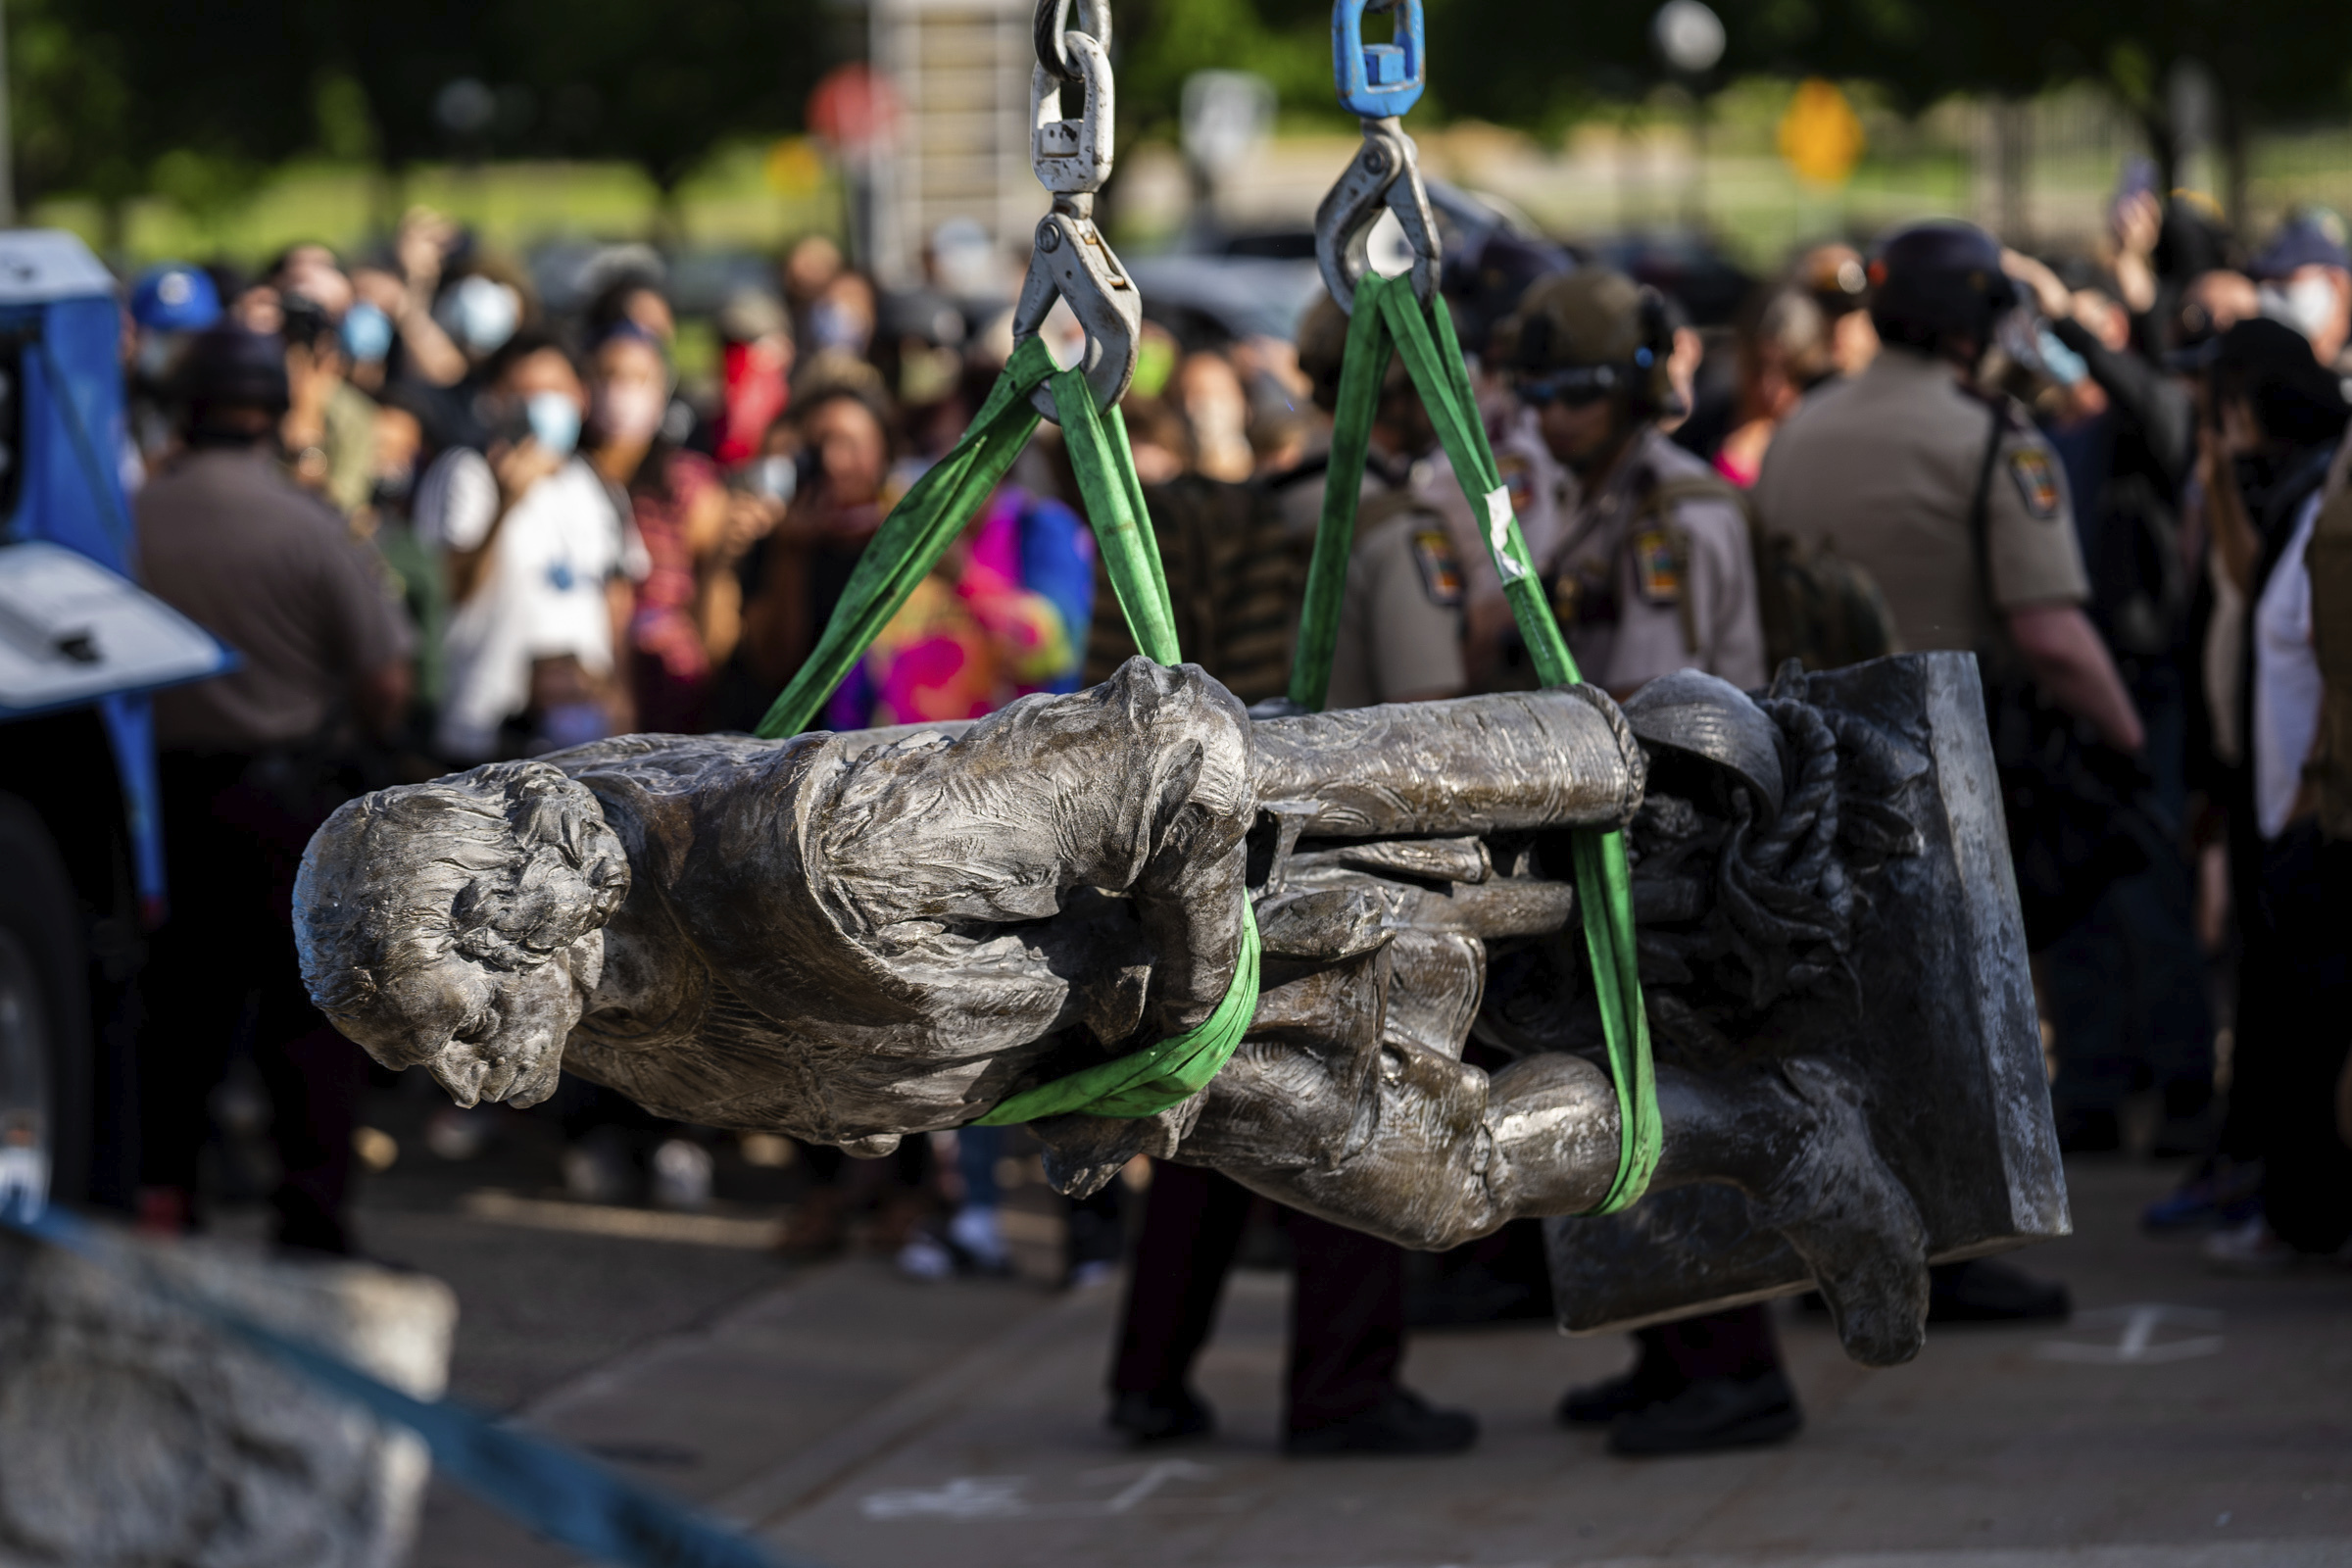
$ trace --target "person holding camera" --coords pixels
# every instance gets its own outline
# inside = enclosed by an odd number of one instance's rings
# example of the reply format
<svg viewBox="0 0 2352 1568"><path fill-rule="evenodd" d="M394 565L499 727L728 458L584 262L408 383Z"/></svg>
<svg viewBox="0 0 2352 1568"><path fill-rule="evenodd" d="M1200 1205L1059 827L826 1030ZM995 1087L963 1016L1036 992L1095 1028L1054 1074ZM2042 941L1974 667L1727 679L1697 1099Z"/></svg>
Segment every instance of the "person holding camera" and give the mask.
<svg viewBox="0 0 2352 1568"><path fill-rule="evenodd" d="M453 610L444 637L446 687L434 743L446 759L466 765L597 740L631 728L627 684L618 672L633 605L632 580L645 575L643 547L601 477L577 451L588 398L572 357L551 337L527 327L508 339L486 364L486 407L494 432L486 450L452 448L426 473L416 500L416 532L442 555Z"/></svg>

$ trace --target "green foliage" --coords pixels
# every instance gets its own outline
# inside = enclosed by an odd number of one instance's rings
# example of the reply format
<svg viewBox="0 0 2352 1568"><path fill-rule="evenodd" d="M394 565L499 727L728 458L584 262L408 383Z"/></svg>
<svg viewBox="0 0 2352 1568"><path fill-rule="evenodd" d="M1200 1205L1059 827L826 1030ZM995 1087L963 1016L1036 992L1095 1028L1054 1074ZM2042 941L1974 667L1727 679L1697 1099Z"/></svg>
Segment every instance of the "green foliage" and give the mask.
<svg viewBox="0 0 2352 1568"><path fill-rule="evenodd" d="M1272 80L1284 110L1337 114L1332 78L1328 5L1291 0L1146 0L1145 4L1121 5L1117 14L1117 94L1122 128L1144 133L1172 126L1179 117L1183 82L1195 72L1208 69L1250 70Z"/></svg>
<svg viewBox="0 0 2352 1568"><path fill-rule="evenodd" d="M208 0L201 8L153 0L20 0L9 7L13 131L18 149L20 188L28 197L65 187L116 198L169 180L189 200L213 207L250 188L260 170L311 145L315 130L308 81L318 56L313 19L296 0Z"/></svg>

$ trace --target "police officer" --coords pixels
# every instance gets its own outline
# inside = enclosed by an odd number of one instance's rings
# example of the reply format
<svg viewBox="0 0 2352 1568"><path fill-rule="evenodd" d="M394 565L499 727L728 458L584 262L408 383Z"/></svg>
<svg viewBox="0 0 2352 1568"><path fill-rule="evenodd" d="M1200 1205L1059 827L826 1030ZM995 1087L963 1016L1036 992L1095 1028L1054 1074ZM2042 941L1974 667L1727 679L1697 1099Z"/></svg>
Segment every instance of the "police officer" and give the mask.
<svg viewBox="0 0 2352 1568"><path fill-rule="evenodd" d="M1421 496L1438 442L1435 429L1399 357L1391 357L1369 437L1366 469L1327 701L1335 709L1458 696L1469 688L1463 649L1464 573L1445 517ZM1348 322L1339 306L1325 295L1308 311L1298 337L1299 368L1311 381L1316 404L1328 414L1335 410ZM1298 492L1320 513L1320 486Z"/></svg>
<svg viewBox="0 0 2352 1568"><path fill-rule="evenodd" d="M1952 649L2017 657L2055 705L2090 723L2109 746L2135 755L2144 743L2140 719L2083 608L2089 592L2062 470L2047 444L2012 401L1987 397L1975 382L2000 318L2019 301L1993 237L1968 223L1935 220L1902 228L1884 241L1870 267L1873 321L1885 346L1862 374L1824 388L1801 408L1767 452L1753 496L1765 530L1810 545L1826 541L1869 572L1883 593L1902 646L1914 650ZM1971 520L1980 494L1984 511L1991 582L1980 590Z"/></svg>
<svg viewBox="0 0 2352 1568"><path fill-rule="evenodd" d="M2091 725L2106 744L2128 755L2142 750L2143 725L2104 645L2082 608L2089 594L2062 470L2047 445L2013 401L1986 394L1977 381L2002 316L2020 300L1994 238L1967 222L1930 221L1903 227L1882 241L1869 267L1870 311L1883 350L1860 374L1825 387L1806 402L1768 448L1754 492L1761 527L1808 546L1827 542L1876 579L1901 647L1976 651L1996 677L2005 666L2029 675L2053 705ZM1934 1270L1930 1321L2030 1319L2066 1315L2067 1292L2003 1265L1982 1260ZM1973 538L1981 508L1991 582L1981 585Z"/></svg>
<svg viewBox="0 0 2352 1568"><path fill-rule="evenodd" d="M1512 381L1520 401L1535 410L1544 445L1575 476L1576 495L1550 558L1539 562L1550 585L1553 605L1585 678L1622 696L1662 673L1695 666L1748 689L1764 683L1764 647L1746 521L1735 493L1699 459L1672 444L1657 425L1677 405L1667 371L1674 332L1663 297L1611 270L1589 268L1537 282L1494 334L1493 361Z"/></svg>
<svg viewBox="0 0 2352 1568"><path fill-rule="evenodd" d="M1680 410L1668 373L1675 330L1664 298L1615 271L1591 268L1537 281L1494 333L1490 357L1536 417L1544 445L1575 478L1575 494L1552 553L1538 560L1550 585L1552 602L1584 676L1622 697L1660 674L1695 666L1751 689L1765 680L1763 642L1746 522L1736 493L1699 459L1672 443L1658 427L1660 417ZM1764 1310L1750 1306L1642 1330L1636 1366L1616 1379L1569 1391L1556 1412L1566 1426L1609 1426L1611 1450L1631 1456L1692 1452L1777 1442L1795 1433L1802 1421Z"/></svg>

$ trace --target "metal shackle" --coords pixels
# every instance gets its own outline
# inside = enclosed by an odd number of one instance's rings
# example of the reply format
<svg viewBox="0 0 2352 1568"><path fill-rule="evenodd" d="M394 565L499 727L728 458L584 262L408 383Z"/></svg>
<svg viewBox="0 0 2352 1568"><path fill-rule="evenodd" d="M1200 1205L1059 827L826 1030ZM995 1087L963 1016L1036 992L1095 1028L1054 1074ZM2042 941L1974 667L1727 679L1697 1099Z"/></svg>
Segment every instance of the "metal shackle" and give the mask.
<svg viewBox="0 0 2352 1568"><path fill-rule="evenodd" d="M1098 40L1082 32L1069 32L1061 38L1078 73L1073 79L1083 89L1083 101L1077 118L1063 118L1062 83L1043 64L1033 69L1031 90L1031 148L1033 172L1047 191L1058 197L1099 192L1111 173L1114 155L1115 87L1106 52Z"/></svg>
<svg viewBox="0 0 2352 1568"><path fill-rule="evenodd" d="M1318 208L1315 222L1316 258L1327 288L1341 308L1352 315L1355 288L1370 268L1369 237L1384 209L1396 215L1413 259L1409 270L1414 295L1425 304L1436 298L1444 252L1411 141L1395 118L1364 121L1362 147Z"/></svg>
<svg viewBox="0 0 2352 1568"><path fill-rule="evenodd" d="M1426 56L1422 0L1335 0L1332 24L1335 81L1342 106L1364 119L1401 117L1419 102L1426 86ZM1396 14L1394 38L1389 44L1365 44L1362 25L1367 12L1393 11Z"/></svg>
<svg viewBox="0 0 2352 1568"><path fill-rule="evenodd" d="M1074 30L1068 25L1073 0L1038 0L1033 15L1033 39L1038 65L1060 81L1079 81L1080 67L1068 57L1064 37L1073 30L1088 33L1107 55L1112 39L1112 21L1108 0L1075 0L1081 12L1081 26Z"/></svg>

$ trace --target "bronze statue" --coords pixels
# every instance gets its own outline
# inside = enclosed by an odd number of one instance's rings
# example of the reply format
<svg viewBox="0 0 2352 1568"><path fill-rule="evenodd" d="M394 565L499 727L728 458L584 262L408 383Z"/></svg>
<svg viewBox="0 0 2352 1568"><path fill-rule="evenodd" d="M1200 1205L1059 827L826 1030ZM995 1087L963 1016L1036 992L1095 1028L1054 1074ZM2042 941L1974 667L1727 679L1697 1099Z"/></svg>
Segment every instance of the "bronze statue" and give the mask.
<svg viewBox="0 0 2352 1568"><path fill-rule="evenodd" d="M1090 692L1025 699L978 723L793 738L632 736L368 796L342 808L313 841L296 894L304 975L319 1007L387 1066L424 1065L460 1102L543 1100L563 1064L664 1115L885 1152L906 1135L965 1124L1017 1091L1199 1025L1228 990L1250 900L1263 945L1260 996L1243 1046L1203 1092L1152 1117L1057 1116L1034 1123L1056 1186L1090 1191L1139 1152L1215 1167L1279 1200L1417 1248L1446 1248L1522 1215L1572 1216L1599 1201L1617 1168L1619 1132L1566 872L1569 829L1630 826L1666 1141L1651 1196L1601 1233L1640 1252L1640 1216L1711 1183L1702 1216L1745 1271L1683 1280L1688 1304L1819 1284L1856 1359L1900 1362L1920 1345L1927 1259L2048 1232L2019 1213L1936 1225L1880 1149L1891 1113L1866 1049L1863 914L1891 863L1921 858L1930 803L1988 787L1989 761L1935 756L1933 702L1897 692L1877 715L1810 701L1793 673L1761 706L1709 676L1669 677L1623 710L1591 687L1254 721L1204 673L1134 661ZM2014 1020L1987 1013L1964 1026L1963 1054L2014 1054ZM1472 1032L1516 1058L1493 1077L1459 1060ZM1778 1024L1805 1007L1834 1020L1818 1052ZM1937 1191L2006 1178L1947 1159L1928 1174ZM1963 659L1884 661L1915 685Z"/></svg>

